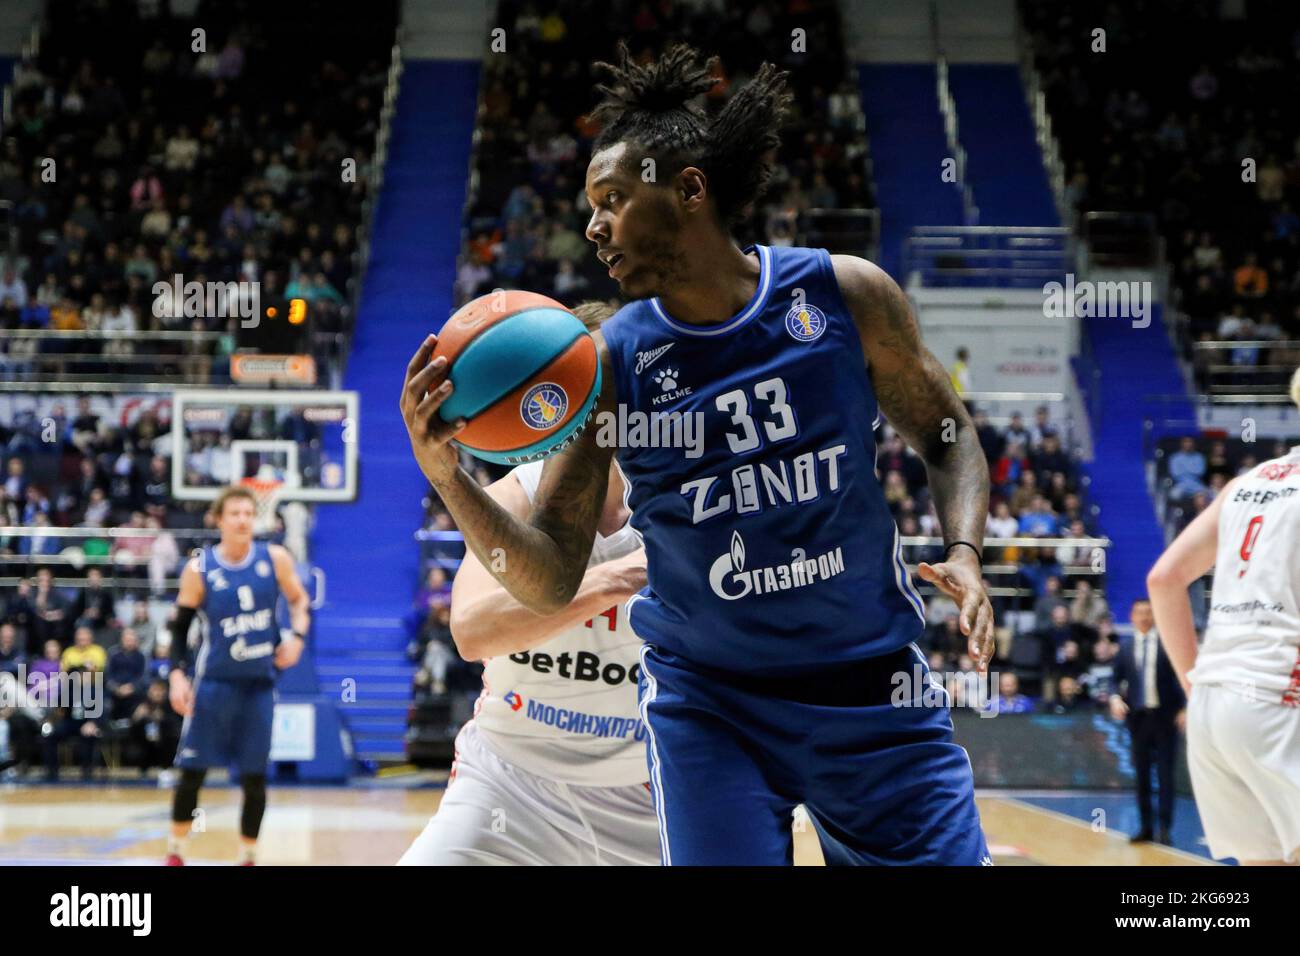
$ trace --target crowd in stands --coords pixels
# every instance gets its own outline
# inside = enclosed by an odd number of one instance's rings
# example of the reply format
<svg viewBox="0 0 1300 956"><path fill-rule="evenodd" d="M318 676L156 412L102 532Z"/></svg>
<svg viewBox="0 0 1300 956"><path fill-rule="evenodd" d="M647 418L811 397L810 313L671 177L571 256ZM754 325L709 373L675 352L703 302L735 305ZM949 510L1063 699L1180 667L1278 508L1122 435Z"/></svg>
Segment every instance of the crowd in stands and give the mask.
<svg viewBox="0 0 1300 956"><path fill-rule="evenodd" d="M1253 390L1277 390L1300 361L1300 333L1300 123L1293 105L1300 94L1300 6L1284 3L1221 4L1150 0L1104 6L1054 0L1020 0L1068 172L1067 199L1077 211L1122 211L1154 214L1166 244L1174 281L1173 297L1186 358L1192 361L1201 389L1217 384ZM1193 350L1194 342L1242 342L1240 346ZM1104 30L1105 51L1096 50L1096 29Z"/></svg>
<svg viewBox="0 0 1300 956"><path fill-rule="evenodd" d="M317 333L347 331L355 232L361 216L386 73L388 42L361 30L330 49L352 51L343 58L321 57L319 42L301 43L290 5L275 19L205 0L191 18L172 17L167 5L51 0L39 57L23 61L13 84L13 119L0 143L0 199L10 202L17 248L0 249L0 327L103 333L74 341L6 336L0 339L0 370L30 376L107 370L156 377L169 368L196 383L223 381L239 332L233 308L201 316L153 288L155 282L260 283L261 301L291 295L309 300ZM156 331L203 335L149 338ZM355 175L344 175L344 160L355 160Z"/></svg>
<svg viewBox="0 0 1300 956"><path fill-rule="evenodd" d="M1286 455L1291 447L1300 443L1300 439L1247 442L1217 437L1186 435L1161 441L1155 457L1156 492L1165 504L1167 536L1171 537L1182 531L1198 515L1205 510L1231 479L1252 469L1262 462Z"/></svg>
<svg viewBox="0 0 1300 956"><path fill-rule="evenodd" d="M170 668L170 639L166 626L167 604L138 596L125 598L105 583L98 568L90 568L85 585L70 594L54 585L52 569L43 567L0 600L0 776L20 776L33 767L43 767L47 781L59 779L61 744L68 743L84 778L90 778L102 761L102 745L108 741L117 748L121 765L138 768L141 773L171 765L182 722L168 704L166 679Z"/></svg>
<svg viewBox="0 0 1300 956"><path fill-rule="evenodd" d="M847 70L837 5L829 0L728 0L720 12L678 3L640 4L631 19L617 6L578 9L562 0L504 0L497 18L510 41L509 56L488 56L485 60L476 152L477 190L466 210L467 238L461 253L455 292L457 306L495 287L524 288L547 294L568 305L590 298L608 299L617 292L583 233L590 214L582 179L596 130L586 115L595 104L593 61L614 61L616 37L625 39L636 59L654 59L672 36L719 55L715 72L721 82L703 100L711 114L767 60L790 68L796 104L783 138L771 187L744 230L752 239L773 245L795 245L802 216L810 208L868 209L876 205L865 170L865 145L856 90ZM792 29L806 30L806 53L792 51Z"/></svg>

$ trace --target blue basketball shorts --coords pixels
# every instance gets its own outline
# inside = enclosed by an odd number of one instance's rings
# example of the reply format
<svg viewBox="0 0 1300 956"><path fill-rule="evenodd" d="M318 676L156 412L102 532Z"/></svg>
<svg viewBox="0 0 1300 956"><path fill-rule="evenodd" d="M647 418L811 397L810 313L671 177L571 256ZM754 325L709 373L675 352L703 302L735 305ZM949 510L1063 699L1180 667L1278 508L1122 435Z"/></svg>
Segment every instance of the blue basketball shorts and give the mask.
<svg viewBox="0 0 1300 956"><path fill-rule="evenodd" d="M829 865L992 865L974 799L973 771L965 750L954 742L946 694L935 693L924 657L914 646L812 677L769 679L708 672L652 645L644 645L641 653L640 711L647 728L648 758L663 860L666 865L789 865L793 857L792 813L800 803L808 810Z"/></svg>
<svg viewBox="0 0 1300 956"><path fill-rule="evenodd" d="M175 765L184 769L194 769L236 766L241 774L266 774L270 754L275 698L275 684L265 681L239 681L201 676L197 681L192 712L185 720Z"/></svg>

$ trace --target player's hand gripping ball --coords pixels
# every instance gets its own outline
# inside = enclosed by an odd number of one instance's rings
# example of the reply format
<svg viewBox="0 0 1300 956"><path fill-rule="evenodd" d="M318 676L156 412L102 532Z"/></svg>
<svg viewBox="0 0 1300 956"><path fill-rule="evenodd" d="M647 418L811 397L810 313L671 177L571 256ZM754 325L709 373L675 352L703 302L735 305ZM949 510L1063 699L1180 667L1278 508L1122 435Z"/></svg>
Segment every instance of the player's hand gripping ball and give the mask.
<svg viewBox="0 0 1300 956"><path fill-rule="evenodd" d="M501 290L479 297L457 310L440 332L430 361L446 356L453 391L437 412L447 424L463 418L469 423L456 435L455 441L476 456L497 463L515 465L542 459L573 442L592 417L601 384L601 372L595 343L581 321L559 302L531 292Z"/></svg>

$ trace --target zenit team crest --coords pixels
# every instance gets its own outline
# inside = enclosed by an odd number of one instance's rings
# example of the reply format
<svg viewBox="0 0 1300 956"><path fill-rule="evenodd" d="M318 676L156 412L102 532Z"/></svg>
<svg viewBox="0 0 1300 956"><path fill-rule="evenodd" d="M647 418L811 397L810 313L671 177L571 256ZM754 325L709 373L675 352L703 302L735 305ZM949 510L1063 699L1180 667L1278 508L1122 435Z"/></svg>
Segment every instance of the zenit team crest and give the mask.
<svg viewBox="0 0 1300 956"><path fill-rule="evenodd" d="M562 420L569 403L566 393L558 384L546 382L534 386L525 393L521 402L520 411L523 421L532 429L542 431L550 429Z"/></svg>
<svg viewBox="0 0 1300 956"><path fill-rule="evenodd" d="M790 335L798 341L809 342L816 340L824 333L827 323L824 313L814 305L807 304L792 306L786 317L786 328Z"/></svg>

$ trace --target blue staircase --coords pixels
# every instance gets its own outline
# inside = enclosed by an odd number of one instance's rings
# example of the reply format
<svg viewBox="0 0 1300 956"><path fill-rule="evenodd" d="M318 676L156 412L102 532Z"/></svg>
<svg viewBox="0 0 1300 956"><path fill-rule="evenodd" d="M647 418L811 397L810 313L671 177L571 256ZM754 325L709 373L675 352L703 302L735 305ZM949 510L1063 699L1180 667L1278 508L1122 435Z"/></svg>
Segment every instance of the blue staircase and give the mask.
<svg viewBox="0 0 1300 956"><path fill-rule="evenodd" d="M427 483L412 460L398 402L405 366L424 335L437 330L449 315L477 101L479 61L407 61L391 128L384 184L371 226L371 250L344 387L360 393L359 497L354 503L319 506L313 537L313 559L327 574L327 603L317 617L317 668L322 691L343 693L343 708L360 757L379 760L401 758L414 670L404 653L408 637L401 618L410 610L418 579L419 554L413 535L420 525Z"/></svg>
<svg viewBox="0 0 1300 956"><path fill-rule="evenodd" d="M980 226L1059 226L1060 223L1017 68L1013 66L992 64L967 64L949 66L949 85L957 110L959 140L967 153L967 175L979 212Z"/></svg>
<svg viewBox="0 0 1300 956"><path fill-rule="evenodd" d="M906 277L900 273L903 242L917 226L959 226L965 223L958 185L941 181L942 161L949 156L937 96L935 67L924 64L872 64L859 66L861 97L871 149L872 165L881 218L880 265L902 285Z"/></svg>
<svg viewBox="0 0 1300 956"><path fill-rule="evenodd" d="M1140 416L1144 408L1152 408L1146 397L1183 395L1185 400L1160 407L1162 415L1195 421L1195 414L1165 329L1161 307L1154 305L1151 324L1145 329L1134 328L1129 319L1101 317L1081 320L1101 373L1099 417L1093 424L1095 460L1088 466L1091 500L1100 507L1100 528L1114 543L1107 553L1106 596L1118 623L1126 621L1130 602L1146 593L1145 576L1164 548L1164 539L1146 483Z"/></svg>

